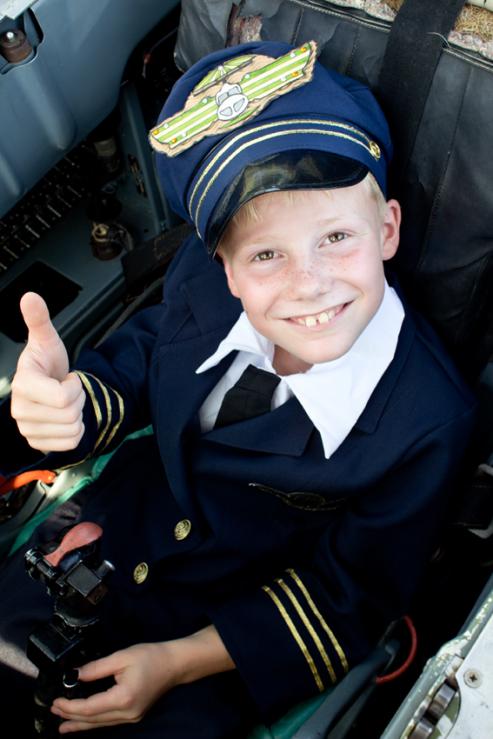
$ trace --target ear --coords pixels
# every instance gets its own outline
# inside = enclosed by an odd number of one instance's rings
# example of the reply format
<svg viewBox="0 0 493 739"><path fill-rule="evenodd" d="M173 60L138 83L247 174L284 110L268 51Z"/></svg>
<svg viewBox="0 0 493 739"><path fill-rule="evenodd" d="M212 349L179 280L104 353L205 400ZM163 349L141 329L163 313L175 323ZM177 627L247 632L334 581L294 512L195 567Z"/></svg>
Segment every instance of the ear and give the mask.
<svg viewBox="0 0 493 739"><path fill-rule="evenodd" d="M384 261L393 257L397 251L399 243L399 232L401 220L401 209L397 200L388 200L387 207L382 224L382 258Z"/></svg>
<svg viewBox="0 0 493 739"><path fill-rule="evenodd" d="M230 259L223 253L221 253L220 256L222 260L224 269L225 270L228 287L232 295L237 298L241 298L234 279L233 272Z"/></svg>

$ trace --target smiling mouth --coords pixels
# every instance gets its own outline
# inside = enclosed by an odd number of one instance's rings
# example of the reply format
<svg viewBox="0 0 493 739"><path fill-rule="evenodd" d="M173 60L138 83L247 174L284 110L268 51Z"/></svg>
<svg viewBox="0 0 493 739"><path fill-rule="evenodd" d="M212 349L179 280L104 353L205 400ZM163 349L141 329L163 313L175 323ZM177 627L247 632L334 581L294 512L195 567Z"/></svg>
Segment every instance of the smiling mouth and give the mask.
<svg viewBox="0 0 493 739"><path fill-rule="evenodd" d="M345 303L325 311L315 314L295 317L291 317L289 320L299 325L305 326L309 328L329 323L332 320L349 304Z"/></svg>

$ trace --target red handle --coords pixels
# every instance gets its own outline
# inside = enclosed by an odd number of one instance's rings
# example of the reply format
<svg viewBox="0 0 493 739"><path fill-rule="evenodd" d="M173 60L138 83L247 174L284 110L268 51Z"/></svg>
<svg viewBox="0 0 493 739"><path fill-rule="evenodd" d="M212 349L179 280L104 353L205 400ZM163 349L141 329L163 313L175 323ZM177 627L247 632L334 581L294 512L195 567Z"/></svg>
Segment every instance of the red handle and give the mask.
<svg viewBox="0 0 493 739"><path fill-rule="evenodd" d="M45 560L54 567L57 567L63 557L69 552L73 550L89 544L101 537L103 531L100 526L92 522L81 522L75 526L65 535L57 549L45 557Z"/></svg>

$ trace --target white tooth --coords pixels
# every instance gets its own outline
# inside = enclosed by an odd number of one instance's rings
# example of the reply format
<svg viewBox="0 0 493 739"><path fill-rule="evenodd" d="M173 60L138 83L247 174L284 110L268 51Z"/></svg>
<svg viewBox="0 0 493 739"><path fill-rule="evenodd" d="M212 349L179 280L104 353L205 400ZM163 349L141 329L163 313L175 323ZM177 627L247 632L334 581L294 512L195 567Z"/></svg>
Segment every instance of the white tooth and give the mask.
<svg viewBox="0 0 493 739"><path fill-rule="evenodd" d="M335 308L328 311L329 320L332 320L336 314L337 313L337 309Z"/></svg>
<svg viewBox="0 0 493 739"><path fill-rule="evenodd" d="M312 316L309 316L305 318L305 325L308 327L313 327L317 324L317 320L316 318Z"/></svg>
<svg viewBox="0 0 493 739"><path fill-rule="evenodd" d="M329 313L325 312L322 312L318 317L318 322L324 324L322 323L327 323L330 319Z"/></svg>

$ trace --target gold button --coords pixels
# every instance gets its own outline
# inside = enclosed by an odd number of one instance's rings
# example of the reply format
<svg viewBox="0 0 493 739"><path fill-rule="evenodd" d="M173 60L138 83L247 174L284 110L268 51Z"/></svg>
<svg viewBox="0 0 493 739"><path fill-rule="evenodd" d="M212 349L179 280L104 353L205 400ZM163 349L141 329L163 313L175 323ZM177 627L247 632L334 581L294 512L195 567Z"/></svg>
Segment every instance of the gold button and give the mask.
<svg viewBox="0 0 493 739"><path fill-rule="evenodd" d="M149 572L149 568L146 562L140 562L135 568L133 572L133 576L134 580L137 584L141 584L145 581L147 577Z"/></svg>
<svg viewBox="0 0 493 739"><path fill-rule="evenodd" d="M190 519L183 519L177 523L174 529L174 535L176 540L179 541L186 539L189 535L191 531L192 525Z"/></svg>
<svg viewBox="0 0 493 739"><path fill-rule="evenodd" d="M380 159L381 155L381 151L379 145L375 142L370 140L369 144L370 152L373 158L378 161Z"/></svg>

